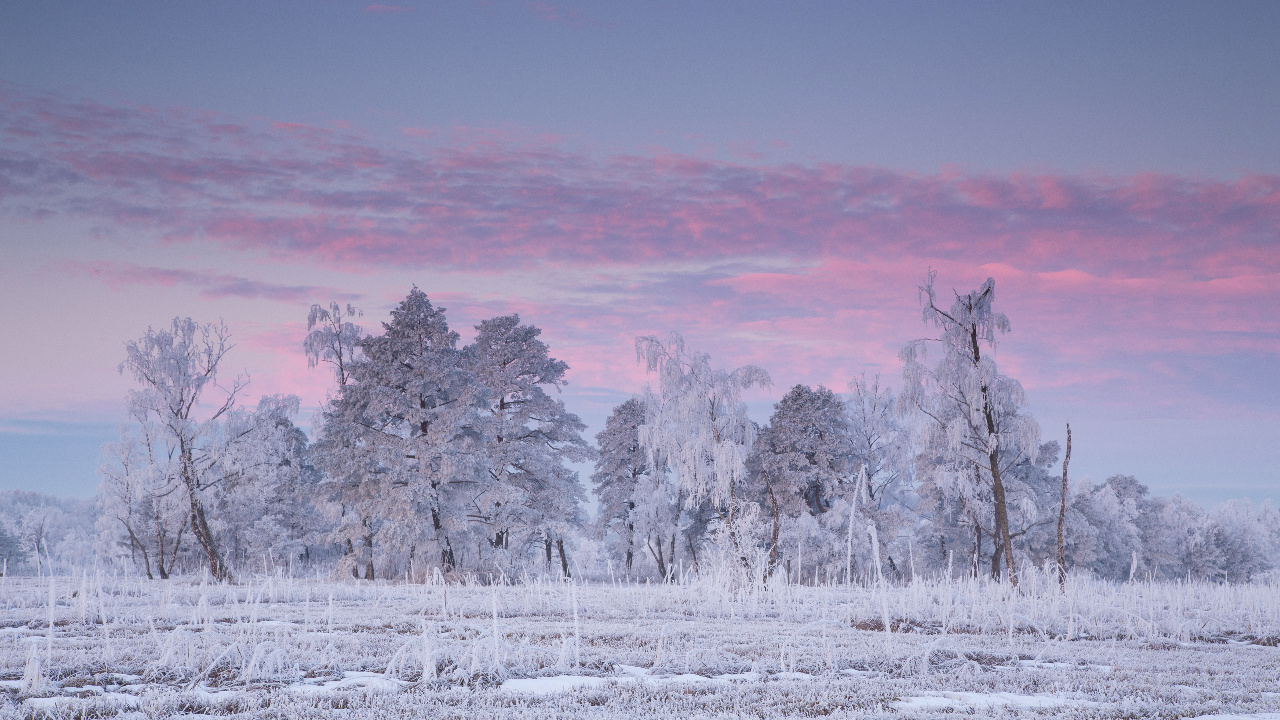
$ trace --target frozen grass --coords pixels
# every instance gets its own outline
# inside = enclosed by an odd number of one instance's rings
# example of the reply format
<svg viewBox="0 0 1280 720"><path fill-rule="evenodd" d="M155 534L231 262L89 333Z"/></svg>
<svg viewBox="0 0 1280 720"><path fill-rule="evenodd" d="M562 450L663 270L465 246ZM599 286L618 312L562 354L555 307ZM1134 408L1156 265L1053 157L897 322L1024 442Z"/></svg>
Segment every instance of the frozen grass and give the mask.
<svg viewBox="0 0 1280 720"><path fill-rule="evenodd" d="M254 717L682 717L934 716L1183 717L1280 712L1280 588L1270 585L1110 584L1076 576L1062 594L1051 577L1029 572L1018 589L981 580L918 582L901 587L734 585L712 575L668 584L607 583L575 584L533 578L507 584L398 584L263 577L242 585L213 585L194 579L160 581L84 575L54 579L0 579L0 717L165 717L188 714Z"/></svg>

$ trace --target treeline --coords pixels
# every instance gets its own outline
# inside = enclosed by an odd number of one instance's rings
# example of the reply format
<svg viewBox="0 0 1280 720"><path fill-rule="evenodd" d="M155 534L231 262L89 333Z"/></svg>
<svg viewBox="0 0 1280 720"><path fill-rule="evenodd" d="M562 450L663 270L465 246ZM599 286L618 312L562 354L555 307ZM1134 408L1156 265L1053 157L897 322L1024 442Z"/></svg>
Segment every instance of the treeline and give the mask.
<svg viewBox="0 0 1280 720"><path fill-rule="evenodd" d="M232 579L236 569L299 563L336 563L339 573L365 579L440 571L512 571L535 554L569 572L569 551L583 525L584 489L566 463L589 460L594 453L581 434L585 425L551 394L563 383L567 365L551 357L538 329L511 315L481 322L473 343L461 348L443 313L416 287L393 311L381 334L367 335L353 322L360 312L350 307L312 307L304 348L312 364L331 368L333 381L313 443L292 423L299 407L297 397L264 397L254 409L236 405L246 379L219 382L218 371L231 342L226 327L180 319L129 344L121 371L130 373L142 386L128 398L132 423L106 452L101 498L116 548L150 577L164 578L199 561L218 580Z"/></svg>
<svg viewBox="0 0 1280 720"><path fill-rule="evenodd" d="M22 570L46 574L51 566L58 572L69 569L72 563L83 564L84 559L94 557L96 539L95 524L100 515L95 500L76 498L60 498L34 491L0 490L0 573Z"/></svg>
<svg viewBox="0 0 1280 720"><path fill-rule="evenodd" d="M482 321L471 344L461 347L443 312L415 287L376 334L364 334L352 306L312 307L304 349L312 365L331 369L332 383L312 441L295 424L297 397L267 396L253 408L240 405L245 379L219 380L220 365L231 344L226 326L179 319L128 344L122 369L139 382L127 401L132 421L104 451L97 550L154 578L205 568L218 580L283 565L363 579L466 573L495 578L531 572L659 578L712 569L758 580L784 576L796 582L855 582L967 573L1015 580L1027 563L1088 571L1110 579L1153 578L1245 582L1273 569L1280 540L1280 512L1233 501L1210 513L1183 499L1154 497L1132 477L1117 475L1096 486L1070 478L1057 442L1043 442L1018 381L998 372L992 353L997 336L1009 330L1008 318L994 310L994 281L939 306L931 277L922 290L924 317L937 336L903 347L903 391L895 394L876 379L855 379L845 395L799 384L784 395L763 428L748 418L741 392L771 382L761 368L716 369L707 355L687 349L679 336L637 338L636 351L654 380L644 393L615 408L592 446L582 436L585 425L556 398L568 366L552 357L537 328L512 315ZM593 460L598 513L587 520L583 485L569 463Z"/></svg>

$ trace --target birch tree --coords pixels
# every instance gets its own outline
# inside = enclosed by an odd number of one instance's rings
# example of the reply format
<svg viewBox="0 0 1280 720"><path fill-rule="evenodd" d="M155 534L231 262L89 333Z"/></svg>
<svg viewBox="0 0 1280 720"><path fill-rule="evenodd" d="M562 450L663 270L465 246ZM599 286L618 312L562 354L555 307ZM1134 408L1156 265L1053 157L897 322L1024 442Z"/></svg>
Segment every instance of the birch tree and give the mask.
<svg viewBox="0 0 1280 720"><path fill-rule="evenodd" d="M942 333L934 342L941 346L942 356L934 366L926 365L928 341L921 340L908 343L900 353L904 363L904 402L921 418L921 442L933 455L929 479L940 494L965 507L976 524L982 521L980 506L988 497L996 543L993 560L1003 557L1006 577L1015 585L1017 581L1010 532L1007 469L1027 459L1035 460L1039 447L1039 427L1024 411L1026 400L1020 382L998 373L993 357L997 333L1008 333L1010 326L1007 316L994 310L995 282L990 277L978 290L956 297L947 310L940 308L934 286L936 273L930 271L925 285L920 290L923 301L923 319Z"/></svg>
<svg viewBox="0 0 1280 720"><path fill-rule="evenodd" d="M350 320L364 315L361 310L350 304L343 308L334 300L327 308L318 304L312 304L307 320L308 334L304 341L304 350L310 367L314 368L322 363L330 364L339 391L345 387L358 360L359 342L363 335L363 329Z"/></svg>
<svg viewBox="0 0 1280 720"><path fill-rule="evenodd" d="M204 553L212 576L219 581L231 579L231 570L223 556L223 549L211 526L207 510L207 495L214 491L223 478L217 467L214 431L218 420L234 408L236 398L247 383L247 378L237 377L227 388L217 384L219 367L231 346L228 328L222 323L198 324L189 318L175 318L168 329L148 329L142 338L126 343L126 359L120 366L121 373L127 371L142 385L142 389L129 392L129 413L138 423L154 427L159 435L154 439L173 453L177 476L189 509L192 534ZM202 416L201 400L207 400L209 390L219 390L221 395Z"/></svg>
<svg viewBox="0 0 1280 720"><path fill-rule="evenodd" d="M161 428L152 422L135 427L121 426L121 440L106 444L99 472L103 479L98 491L103 510L102 532L112 544L127 551L131 558L140 562L147 577L168 579L175 569L190 531L190 506L184 494L174 448L152 435Z"/></svg>
<svg viewBox="0 0 1280 720"><path fill-rule="evenodd" d="M313 454L322 474L318 484L318 498L332 518L331 538L337 541L344 553L340 565L358 579L363 566L365 578L372 579L376 576L373 560L373 536L379 523L377 515L387 489L379 487L378 464L372 449L364 437L364 424L361 415L369 400L362 388L348 388L357 366L363 358L360 344L365 331L351 320L364 314L350 303L344 308L334 300L327 307L317 304L311 306L307 320L308 333L302 345L310 367L328 364L333 374L334 384L322 412L322 426Z"/></svg>
<svg viewBox="0 0 1280 720"><path fill-rule="evenodd" d="M746 461L756 437L756 427L749 418L740 394L751 386L770 387L769 374L755 366L744 366L731 371L711 368L709 355L687 350L682 337L674 332L663 339L648 335L636 339L637 360L658 377L658 388L645 388L646 421L638 433L652 463L665 463L677 475L684 508L695 509L706 500L712 506L719 524L718 529L738 563L747 571L752 567L741 525L759 508L743 498L746 476Z"/></svg>
<svg viewBox="0 0 1280 720"><path fill-rule="evenodd" d="M199 325L189 319L175 319L168 330L148 330L142 339L126 344L127 358L120 371L129 370L144 387L129 395L129 408L135 422L133 428L122 428L122 440L107 445L100 499L109 518L104 533L123 532L122 543L141 564L148 577L169 578L183 553L188 533L203 554L214 579L231 580L233 559L245 560L250 552L288 550L307 532L294 523L305 518L309 494L300 482L307 438L291 422L299 407L296 396L265 396L254 409L235 406L235 401L247 381L238 377L228 389L217 385L218 368L231 346L225 324ZM210 389L223 392L220 404L201 404Z"/></svg>

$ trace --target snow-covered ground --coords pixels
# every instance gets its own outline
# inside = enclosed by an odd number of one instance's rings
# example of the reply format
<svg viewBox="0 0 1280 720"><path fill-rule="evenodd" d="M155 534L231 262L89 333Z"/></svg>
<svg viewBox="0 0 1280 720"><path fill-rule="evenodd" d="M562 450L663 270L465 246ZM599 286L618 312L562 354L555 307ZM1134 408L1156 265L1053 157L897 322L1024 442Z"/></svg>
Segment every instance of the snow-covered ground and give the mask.
<svg viewBox="0 0 1280 720"><path fill-rule="evenodd" d="M269 577L234 585L214 585L190 578L164 581L96 577L91 572L70 578L0 578L0 718L227 716L258 717L806 717L822 715L869 717L1192 717L1280 719L1280 587L1268 585L1110 584L1074 577L1063 594L1048 578L1029 573L1018 590L984 581L923 582L888 588L777 585L736 588L711 576L672 584L572 583L534 579L501 585L340 582Z"/></svg>

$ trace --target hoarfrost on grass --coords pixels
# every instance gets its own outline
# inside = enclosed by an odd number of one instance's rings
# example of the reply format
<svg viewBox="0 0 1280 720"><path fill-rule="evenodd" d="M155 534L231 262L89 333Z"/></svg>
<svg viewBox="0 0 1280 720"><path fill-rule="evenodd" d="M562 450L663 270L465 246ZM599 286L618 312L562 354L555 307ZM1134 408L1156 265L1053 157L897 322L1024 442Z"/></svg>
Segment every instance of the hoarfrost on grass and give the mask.
<svg viewBox="0 0 1280 720"><path fill-rule="evenodd" d="M1115 584L1073 576L1062 594L1053 575L1028 572L1018 589L985 580L915 582L899 586L759 584L731 587L688 574L668 584L587 583L525 578L514 584L347 582L268 576L233 585L186 579L161 581L97 576L85 584L30 578L4 578L0 596L0 718L115 716L326 717L339 708L349 717L714 717L748 713L765 716L930 717L969 713L1015 717L1045 715L1098 718L1144 716L1280 718L1280 647L1280 588L1271 585ZM87 592L89 611L82 612L80 590Z"/></svg>

